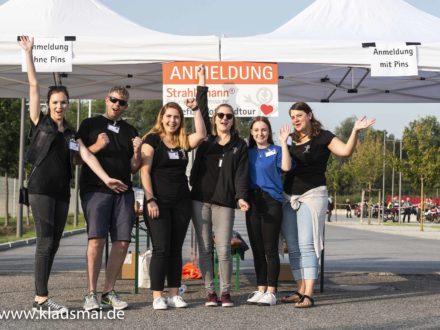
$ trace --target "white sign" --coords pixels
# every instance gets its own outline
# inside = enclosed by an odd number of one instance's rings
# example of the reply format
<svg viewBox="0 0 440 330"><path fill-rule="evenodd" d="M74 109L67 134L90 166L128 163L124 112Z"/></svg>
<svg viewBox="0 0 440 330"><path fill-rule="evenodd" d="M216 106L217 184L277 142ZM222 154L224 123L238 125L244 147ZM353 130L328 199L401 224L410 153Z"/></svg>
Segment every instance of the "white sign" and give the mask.
<svg viewBox="0 0 440 330"><path fill-rule="evenodd" d="M400 44L380 44L376 43L376 47L367 48L370 53L371 72L371 76L418 76L417 55L417 50L416 46L408 46Z"/></svg>
<svg viewBox="0 0 440 330"><path fill-rule="evenodd" d="M277 65L272 63L226 62L204 62L206 69L206 84L209 88L208 95L209 108L211 116L217 106L224 103L230 104L234 110L236 117L254 117L259 116L278 117L278 76ZM185 116L192 117L192 111L185 106L185 99L196 97L196 86L198 82L197 67L200 63L192 62L176 62L163 64L163 103L175 102L182 106Z"/></svg>
<svg viewBox="0 0 440 330"><path fill-rule="evenodd" d="M33 54L34 64L37 72L72 72L72 41L64 41L64 38L34 38ZM22 49L22 72L27 72L26 60L24 51Z"/></svg>

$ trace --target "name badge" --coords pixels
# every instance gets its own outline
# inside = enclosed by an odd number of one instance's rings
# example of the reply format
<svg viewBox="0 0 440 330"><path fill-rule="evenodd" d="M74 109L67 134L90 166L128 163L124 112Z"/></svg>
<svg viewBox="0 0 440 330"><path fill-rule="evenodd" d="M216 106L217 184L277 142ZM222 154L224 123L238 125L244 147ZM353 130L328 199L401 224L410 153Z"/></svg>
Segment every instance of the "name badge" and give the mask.
<svg viewBox="0 0 440 330"><path fill-rule="evenodd" d="M222 167L222 164L223 158L220 158L219 161L219 165L217 166Z"/></svg>
<svg viewBox="0 0 440 330"><path fill-rule="evenodd" d="M120 127L115 125L108 124L108 125L107 129L117 134L119 133Z"/></svg>
<svg viewBox="0 0 440 330"><path fill-rule="evenodd" d="M70 140L69 143L69 149L75 151L79 151L79 143L73 140Z"/></svg>
<svg viewBox="0 0 440 330"><path fill-rule="evenodd" d="M179 153L177 151L173 152L172 151L168 151L169 159L180 159L179 157Z"/></svg>
<svg viewBox="0 0 440 330"><path fill-rule="evenodd" d="M271 150L270 150L265 153L265 156L268 157L273 156L271 155L276 155L276 153L277 153L275 149Z"/></svg>

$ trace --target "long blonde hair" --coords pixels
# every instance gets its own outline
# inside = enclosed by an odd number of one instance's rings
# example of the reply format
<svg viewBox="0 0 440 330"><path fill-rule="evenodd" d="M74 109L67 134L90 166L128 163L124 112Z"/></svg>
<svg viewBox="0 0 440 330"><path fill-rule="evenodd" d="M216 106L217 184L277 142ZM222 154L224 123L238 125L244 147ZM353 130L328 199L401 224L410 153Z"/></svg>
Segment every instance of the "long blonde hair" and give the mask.
<svg viewBox="0 0 440 330"><path fill-rule="evenodd" d="M147 133L143 137L144 140L148 135L153 134L159 134L162 139L166 134L162 122L163 117L167 109L176 109L179 113L181 119L180 126L176 132L172 137L172 142L175 147L184 149L185 150L189 150L190 148L188 137L188 135L185 129L184 120L184 116L183 111L179 104L173 102L169 102L163 105L157 117L156 122L152 129Z"/></svg>

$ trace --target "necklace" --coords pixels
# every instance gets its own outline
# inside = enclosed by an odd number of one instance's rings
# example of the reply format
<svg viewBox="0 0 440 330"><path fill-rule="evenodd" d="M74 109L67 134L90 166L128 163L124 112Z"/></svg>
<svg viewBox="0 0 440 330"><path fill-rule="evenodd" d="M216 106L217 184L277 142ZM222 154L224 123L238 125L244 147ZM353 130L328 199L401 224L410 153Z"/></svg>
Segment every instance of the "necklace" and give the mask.
<svg viewBox="0 0 440 330"><path fill-rule="evenodd" d="M269 147L268 145L267 147L266 147L262 149L261 149L257 147L256 148L257 152L259 156L259 158L262 158L264 153L266 152Z"/></svg>

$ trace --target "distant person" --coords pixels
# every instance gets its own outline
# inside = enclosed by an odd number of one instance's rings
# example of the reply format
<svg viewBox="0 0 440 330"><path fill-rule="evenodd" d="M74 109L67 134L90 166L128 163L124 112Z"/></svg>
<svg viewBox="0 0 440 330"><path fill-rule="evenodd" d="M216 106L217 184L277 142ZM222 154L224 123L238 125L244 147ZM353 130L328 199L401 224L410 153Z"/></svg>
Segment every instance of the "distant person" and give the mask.
<svg viewBox="0 0 440 330"><path fill-rule="evenodd" d="M121 118L128 107L129 93L125 87L115 86L109 90L105 99L105 111L102 115L85 119L81 124L77 134L79 138L98 159L106 171L123 182L125 187L124 191L115 191L105 186L101 179L94 174L87 165L82 167L80 181L80 191L82 206L87 224L88 243L87 248L87 280L88 292L84 298L83 308L87 311L100 309L101 305L107 306L119 310L127 308L129 304L121 299L114 289L115 283L124 261L131 238L131 232L135 221L134 206L135 202L132 188L131 175L137 172L141 164L141 149L142 141L138 136L137 130ZM112 243L106 270L105 279L100 302L97 297L97 283L101 267L104 246L109 233Z"/></svg>
<svg viewBox="0 0 440 330"><path fill-rule="evenodd" d="M327 210L327 222L331 222L332 213L334 208L334 203L331 196L328 197Z"/></svg>
<svg viewBox="0 0 440 330"><path fill-rule="evenodd" d="M352 209L350 199L347 198L345 202L346 206L346 218L352 218Z"/></svg>
<svg viewBox="0 0 440 330"><path fill-rule="evenodd" d="M31 165L28 181L29 200L34 219L37 238L35 256L35 295L33 309L52 314L65 314L69 312L65 306L49 298L48 285L49 278L56 253L58 249L67 218L70 199L70 181L72 177L73 158L77 156L78 151L83 159L103 182L107 188L116 191L123 191L128 188L120 181L110 178L102 168L97 160L87 149L80 140L75 140L75 133L66 120L65 116L69 106L69 95L67 89L63 86L50 86L47 95L47 114L43 114L40 109L40 102L39 87L32 55L33 39L23 35L18 42L25 52L29 85L29 113L31 121L31 140L27 155L27 159Z"/></svg>
<svg viewBox="0 0 440 330"><path fill-rule="evenodd" d="M407 222L410 223L410 219L412 211L412 205L409 197L407 197L402 206L404 210L404 212L402 222L404 223L406 218L407 218Z"/></svg>
<svg viewBox="0 0 440 330"><path fill-rule="evenodd" d="M295 303L296 308L306 308L314 306L313 293L314 285L318 275L319 260L323 246L323 233L326 211L328 207L328 194L325 175L328 160L331 153L337 156L350 156L353 152L357 142L359 132L371 126L376 120L363 118L356 121L348 141L344 143L333 134L323 129L320 122L316 119L309 105L303 102L296 102L289 110L294 132L292 136L293 141L290 151L292 158L296 165L286 176L284 184L284 191L289 202L283 208L284 215L282 226L282 232L287 242L290 263L297 286L294 293L282 299L283 302Z"/></svg>
<svg viewBox="0 0 440 330"><path fill-rule="evenodd" d="M188 162L188 152L198 146L206 136L206 130L202 115L195 100L190 98L185 105L193 111L195 132L191 134L186 134L183 110L177 103L171 102L165 104L158 114L155 126L145 135L142 150L142 157L141 178L145 194L144 209L144 217L152 240L153 248L150 269L151 289L153 293L153 310L163 310L169 307L182 308L189 306L179 294L182 274L182 248L191 218L192 206L186 173ZM162 296L166 279L169 297L166 299ZM199 77L204 77L205 69L203 65L198 67Z"/></svg>
<svg viewBox="0 0 440 330"><path fill-rule="evenodd" d="M290 133L290 129L287 124L282 127L279 134L281 146L274 145L271 126L268 118L259 116L254 119L250 125L249 146L249 201L250 207L246 214L246 225L253 254L257 283L257 289L247 299L248 304L256 304L264 306L272 306L276 304L276 295L280 266L278 247L282 218L282 204L284 200L282 186L282 173L291 170L291 159L287 144Z"/></svg>

